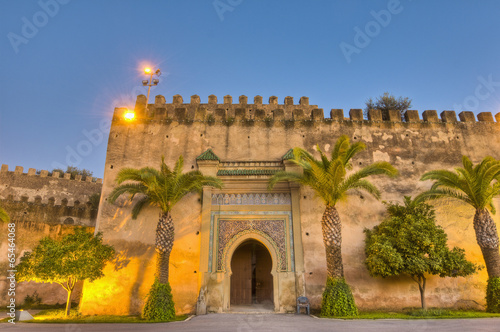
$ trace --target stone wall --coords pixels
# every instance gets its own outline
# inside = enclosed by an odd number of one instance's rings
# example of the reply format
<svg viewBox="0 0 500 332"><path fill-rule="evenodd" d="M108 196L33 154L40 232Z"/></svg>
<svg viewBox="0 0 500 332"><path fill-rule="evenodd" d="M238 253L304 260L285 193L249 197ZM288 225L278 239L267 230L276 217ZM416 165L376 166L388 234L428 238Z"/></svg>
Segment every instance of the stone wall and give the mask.
<svg viewBox="0 0 500 332"><path fill-rule="evenodd" d="M2 165L0 173L0 204L8 213L12 222L16 224L16 253L17 263L26 251L33 249L41 238L48 236L58 238L71 232L75 226L81 226L88 227L90 231L94 229L97 215L97 206L90 204L89 199L92 195L100 194L102 187L102 179L93 180L90 176L86 181L81 181L81 176L74 180L70 179L70 174L64 174L61 178L56 171L52 176L48 176L49 171L42 171L37 175L35 169L30 168L28 173L23 173L23 167L16 166L14 171L9 171L7 165ZM22 304L26 295L33 295L35 290L45 304L65 303L67 294L59 284L40 284L32 282L24 282L19 284L16 290L16 298L17 304ZM2 273L0 279L0 305L6 305L8 300L6 274ZM8 232L6 223L0 223L0 234L6 234L0 238L0 252L7 253L8 246L7 237ZM7 271L7 254L0 256L0 270ZM82 285L78 283L73 300L78 300Z"/></svg>
<svg viewBox="0 0 500 332"><path fill-rule="evenodd" d="M290 148L302 147L315 154L316 144L329 153L339 135L347 135L353 142L362 141L368 147L354 159L354 170L379 160L391 162L401 173L395 180L376 176L371 180L380 188L383 200L401 201L404 195L415 195L429 187L431 183L418 181L423 172L434 169L451 169L461 164L461 155L469 155L475 164L487 155L500 158L500 126L490 113L479 113L477 122L472 112L460 112L458 120L454 111L437 112L433 110L423 111L421 120L418 111L407 111L403 123L398 112L390 112L390 121L382 121L381 111L371 110L366 121L360 109L351 109L346 118L342 109L332 109L329 118L325 118L323 110L311 105L304 96L297 106L291 97L285 98L284 104L278 104L277 98L271 97L268 104L262 105L262 97L256 96L253 104L248 104L245 96L239 97L239 104L232 104L231 96L225 96L223 104L218 104L216 96L210 96L208 104L201 104L199 96L192 96L190 104L184 104L181 96L175 96L172 104L166 104L162 95L146 108L144 96L139 96L135 107L136 117L132 122L123 119L124 108L115 109L109 139L103 185L103 193L96 227L110 244L114 244L124 261L117 273L112 266L107 268L107 277L87 287L92 298L83 301L82 310L87 313L114 313L125 314L139 312L153 278L155 260L154 249L154 231L159 210L150 207L136 220L130 220L131 204L124 197L113 206L105 200L113 188L117 172L124 167L140 168L147 166L158 168L161 155L170 166L183 154L185 171L197 169L196 158L209 148L223 161L279 161ZM371 228L384 220L384 205L367 194L352 192L347 202L338 205L343 224L343 253L346 279L353 288L357 303L362 308L400 308L420 305L417 284L405 277L383 279L370 277L364 265L364 227ZM200 241L202 204L197 194L184 198L172 211L176 226L175 241L170 267L171 283L178 312L193 312L203 278L198 272L201 257L207 249ZM318 308L326 277L326 265L320 222L324 206L309 188L301 188L299 201L301 246L303 257L303 271L298 271L305 283L305 295L312 299L313 307ZM443 307L476 302L484 305L485 270L473 276L465 278L429 278L427 295L429 305ZM473 209L456 202L442 200L435 203L439 223L448 233L450 245L465 247L469 259L484 264L472 227ZM237 178L243 181L266 180L268 176L243 175ZM500 113L494 117L500 122Z"/></svg>

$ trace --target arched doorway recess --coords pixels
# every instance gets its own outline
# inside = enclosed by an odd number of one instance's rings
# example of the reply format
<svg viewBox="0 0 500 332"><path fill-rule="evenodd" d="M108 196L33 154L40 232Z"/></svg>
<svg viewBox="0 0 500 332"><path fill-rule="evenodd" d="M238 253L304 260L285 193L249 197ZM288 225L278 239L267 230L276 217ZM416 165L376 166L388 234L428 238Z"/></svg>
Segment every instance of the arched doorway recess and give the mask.
<svg viewBox="0 0 500 332"><path fill-rule="evenodd" d="M245 306L258 305L272 309L274 307L273 290L273 275L271 274L273 264L271 255L266 247L261 243L255 240L247 240L238 246L232 255L231 264L232 276L231 274L230 304L233 306Z"/></svg>

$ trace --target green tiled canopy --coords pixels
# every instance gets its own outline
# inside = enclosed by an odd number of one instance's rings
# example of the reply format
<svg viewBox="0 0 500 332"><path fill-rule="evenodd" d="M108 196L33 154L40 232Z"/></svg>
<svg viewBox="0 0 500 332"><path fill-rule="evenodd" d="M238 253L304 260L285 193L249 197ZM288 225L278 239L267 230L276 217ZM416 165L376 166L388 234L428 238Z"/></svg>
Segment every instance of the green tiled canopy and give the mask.
<svg viewBox="0 0 500 332"><path fill-rule="evenodd" d="M196 158L196 160L209 160L220 161L220 159L210 148L208 149Z"/></svg>
<svg viewBox="0 0 500 332"><path fill-rule="evenodd" d="M294 156L293 149L289 149L286 153L282 158L282 160L287 160L294 159Z"/></svg>

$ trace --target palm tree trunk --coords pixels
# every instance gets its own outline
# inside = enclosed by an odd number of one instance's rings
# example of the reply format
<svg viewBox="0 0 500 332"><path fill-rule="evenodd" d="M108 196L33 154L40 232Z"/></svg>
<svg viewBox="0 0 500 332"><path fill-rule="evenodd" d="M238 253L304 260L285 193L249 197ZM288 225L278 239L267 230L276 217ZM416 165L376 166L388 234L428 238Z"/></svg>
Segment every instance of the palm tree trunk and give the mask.
<svg viewBox="0 0 500 332"><path fill-rule="evenodd" d="M159 282L164 284L168 282L169 272L169 262L170 254L172 250L174 239L174 226L173 221L171 217L170 212L162 212L160 216L156 231L156 243L157 259L156 274Z"/></svg>
<svg viewBox="0 0 500 332"><path fill-rule="evenodd" d="M474 218L474 229L476 233L476 240L481 249L486 266L489 278L500 277L500 264L499 241L496 225L487 209L482 210L476 210Z"/></svg>
<svg viewBox="0 0 500 332"><path fill-rule="evenodd" d="M342 238L341 229L341 223L337 209L333 206L327 206L322 218L322 227L324 246L325 244L327 267L327 272L329 277L338 278L342 278L344 277L341 247Z"/></svg>

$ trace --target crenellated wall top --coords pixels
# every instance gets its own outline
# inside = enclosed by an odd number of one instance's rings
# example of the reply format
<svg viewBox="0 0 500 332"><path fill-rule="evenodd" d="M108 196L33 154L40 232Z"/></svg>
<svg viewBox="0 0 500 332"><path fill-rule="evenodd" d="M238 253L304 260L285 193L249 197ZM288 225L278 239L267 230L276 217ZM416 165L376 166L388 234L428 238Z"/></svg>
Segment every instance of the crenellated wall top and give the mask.
<svg viewBox="0 0 500 332"><path fill-rule="evenodd" d="M20 166L15 166L13 173L16 175L21 175L41 177L42 178L47 177L64 179L79 182L83 181L84 182L94 183L98 184L102 184L102 179L100 178L86 177L85 180L82 180L82 175L78 175L73 179L71 179L71 174L67 173L61 174L61 172L55 171L51 173L47 170L42 170L39 172L33 168L29 168L27 173L24 173L24 167ZM0 170L0 173L9 173L9 166L3 163Z"/></svg>
<svg viewBox="0 0 500 332"><path fill-rule="evenodd" d="M407 110L402 118L398 110L389 110L388 119L383 120L381 111L376 109L369 110L366 119L362 109L350 109L346 115L343 109L331 109L327 117L324 110L316 105L309 105L309 97L301 97L298 103L294 103L293 97L285 97L282 105L278 103L278 97L274 96L269 97L268 103L264 105L262 96L255 96L252 104L248 102L248 97L243 95L238 98L238 103L234 103L231 95L224 96L221 104L216 95L210 95L207 103L201 103L199 95L191 95L190 103L185 103L183 97L179 95L173 96L172 103L166 103L165 96L157 95L154 104L147 104L145 95L138 95L134 111L136 115L135 120L149 120L187 122L197 121L202 122L222 122L229 123L241 121L264 121L270 124L281 121L335 121L370 122L445 123L450 124L464 122L471 123L475 122L490 123L500 123L500 112L495 115L489 112L481 112L476 115L470 111L462 111L458 115L452 110L446 110L439 113L435 110L424 110L421 115L418 110ZM113 120L118 121L124 120L123 115L129 110L125 108L115 108Z"/></svg>

